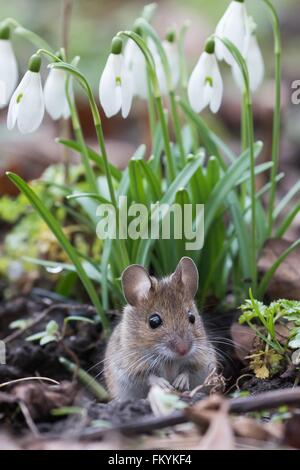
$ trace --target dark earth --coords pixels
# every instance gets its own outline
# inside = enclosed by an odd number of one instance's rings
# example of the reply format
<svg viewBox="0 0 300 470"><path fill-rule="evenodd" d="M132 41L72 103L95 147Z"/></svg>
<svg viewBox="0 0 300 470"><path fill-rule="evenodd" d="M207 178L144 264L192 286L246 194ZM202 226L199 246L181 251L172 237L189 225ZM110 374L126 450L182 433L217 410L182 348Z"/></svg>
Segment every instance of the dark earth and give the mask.
<svg viewBox="0 0 300 470"><path fill-rule="evenodd" d="M73 321L68 323L63 340L40 346L38 341L30 342L26 340L32 334L43 331L50 320L55 320L61 328L66 316L82 316L92 319L96 318L94 309L90 306L71 302L55 294L36 288L28 295L0 302L0 339L6 341L6 365L0 365L0 422L0 427L7 430L17 437L26 436L29 427L32 432L37 432L45 438L50 437L78 438L90 433L97 427L101 429L114 428L127 423L132 423L151 415L150 403L146 400L121 403L117 401L102 402L69 370L62 365L58 358L63 357L79 366L104 386L102 374L102 361L106 342L100 322L92 323ZM236 356L230 337L230 325L236 318L236 311L220 315L209 311L203 316L209 335L219 342L217 346L228 390L233 391L236 380L243 372L243 366ZM246 373L246 378L238 385L244 390L248 390L251 394L292 386L294 377L276 377L270 380L259 381L254 377L250 378ZM36 323L23 331L10 329L9 324L20 319L24 320L31 319ZM41 380L21 381L6 385L5 383L22 378L39 376L58 381L57 385ZM118 321L119 312L109 312L109 318L113 325ZM193 398L193 403L207 395L202 391ZM56 409L60 410L59 416L52 414ZM25 411L20 404L25 404Z"/></svg>

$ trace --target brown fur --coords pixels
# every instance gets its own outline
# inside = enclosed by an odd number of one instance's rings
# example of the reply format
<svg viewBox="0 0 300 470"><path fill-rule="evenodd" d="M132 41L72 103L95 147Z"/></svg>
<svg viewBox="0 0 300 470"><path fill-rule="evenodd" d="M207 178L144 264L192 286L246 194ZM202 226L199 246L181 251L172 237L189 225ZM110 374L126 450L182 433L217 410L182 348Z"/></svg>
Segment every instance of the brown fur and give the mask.
<svg viewBox="0 0 300 470"><path fill-rule="evenodd" d="M130 290L128 295L136 304L126 306L121 321L112 334L107 349L105 359L105 376L108 389L112 397L122 399L146 397L149 389L149 376L161 377L171 383L175 381L179 374L187 374L191 389L203 382L207 375L216 365L215 353L207 338L202 321L191 295L191 288L195 282L196 273L187 272L187 278L183 274L183 269L187 267L181 262L173 276L160 280L150 278L139 266L134 269L140 269L135 276L134 297L131 289L131 277L126 287L123 277L123 286L125 294ZM164 322L160 327L153 329L149 326L148 319L154 313L158 313ZM140 297L138 297L140 282L144 284L148 276L150 289ZM191 354L183 356L176 353L179 346L191 347ZM188 312L194 313L196 319L194 325L189 322Z"/></svg>

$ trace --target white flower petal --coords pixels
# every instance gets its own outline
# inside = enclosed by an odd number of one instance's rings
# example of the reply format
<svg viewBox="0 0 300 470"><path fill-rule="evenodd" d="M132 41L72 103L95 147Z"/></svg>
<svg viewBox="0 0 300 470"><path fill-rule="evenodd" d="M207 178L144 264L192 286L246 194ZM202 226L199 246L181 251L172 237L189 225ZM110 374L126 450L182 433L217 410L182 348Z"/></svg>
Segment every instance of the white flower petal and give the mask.
<svg viewBox="0 0 300 470"><path fill-rule="evenodd" d="M222 100L223 92L223 83L216 58L215 54L209 54L205 51L201 56L190 78L188 86L188 95L191 106L195 112L200 112L209 105L212 112L215 113L219 110Z"/></svg>
<svg viewBox="0 0 300 470"><path fill-rule="evenodd" d="M210 103L210 108L213 113L217 113L219 110L222 102L223 94L223 81L220 72L218 64L214 55L212 55L212 65L211 76L213 80L213 86L211 98Z"/></svg>
<svg viewBox="0 0 300 470"><path fill-rule="evenodd" d="M161 59L156 46L154 42L151 38L148 38L147 44L153 57L155 65L155 69L159 85L160 92L162 96L166 96L168 92L166 79Z"/></svg>
<svg viewBox="0 0 300 470"><path fill-rule="evenodd" d="M231 12L232 4L231 2L224 14L217 25L215 33L217 37L223 37L224 35L224 31L226 24L227 19ZM226 48L223 43L219 40L217 38L215 46L215 52L217 57L220 61L224 59L224 51Z"/></svg>
<svg viewBox="0 0 300 470"><path fill-rule="evenodd" d="M22 97L27 86L30 81L30 73L28 70L23 77L20 83L13 94L10 101L8 110L7 119L7 126L10 131L15 125L17 118L19 110L20 100Z"/></svg>
<svg viewBox="0 0 300 470"><path fill-rule="evenodd" d="M250 87L252 91L256 91L259 87L263 81L265 69L263 57L255 35L252 35L250 39L247 57L247 63L249 72L250 80Z"/></svg>
<svg viewBox="0 0 300 470"><path fill-rule="evenodd" d="M255 35L252 35L249 41L249 45L247 54L246 61L249 73L250 84L250 88L253 92L257 90L261 84L263 80L264 76L264 70L265 70L263 58L258 44ZM241 91L243 91L244 87L244 82L242 74L238 65L234 64L232 68L233 75L234 79Z"/></svg>
<svg viewBox="0 0 300 470"><path fill-rule="evenodd" d="M16 87L18 78L18 68L17 63L14 52L12 46L11 41L9 40L0 39L0 80L5 83L5 97L3 106L0 103L0 107L3 107L7 105Z"/></svg>
<svg viewBox="0 0 300 470"><path fill-rule="evenodd" d="M147 99L148 95L147 74L145 57L137 45L134 41L129 39L126 44L124 52L124 62L126 67L131 73L133 85L133 94L143 99Z"/></svg>
<svg viewBox="0 0 300 470"><path fill-rule="evenodd" d="M127 118L131 108L133 96L133 88L132 77L131 75L128 71L124 69L121 80L122 86L121 84L122 98L122 116L123 118Z"/></svg>
<svg viewBox="0 0 300 470"><path fill-rule="evenodd" d="M247 50L249 39L249 33L247 12L245 4L237 1L233 0L229 6L227 11L217 27L216 34L222 37L229 39L239 50L242 55L245 56ZM221 41L217 41L216 53L219 60L224 59L229 65L233 65L235 61L232 55L228 49L219 45Z"/></svg>
<svg viewBox="0 0 300 470"><path fill-rule="evenodd" d="M200 57L193 71L189 80L188 87L188 94L189 102L193 110L198 113L202 111L208 103L205 104L204 95L205 76L206 72L206 65L208 53L204 52Z"/></svg>
<svg viewBox="0 0 300 470"><path fill-rule="evenodd" d="M55 69L51 69L47 78L44 89L45 105L47 111L54 121L62 117L67 118L70 116L70 112L65 91L66 81L66 75L64 71Z"/></svg>
<svg viewBox="0 0 300 470"><path fill-rule="evenodd" d="M116 63L114 59L115 54L110 54L100 80L99 89L99 97L101 105L105 113L108 118L114 116L120 111L122 103L121 91L120 86L117 86L116 81L115 69Z"/></svg>
<svg viewBox="0 0 300 470"><path fill-rule="evenodd" d="M172 83L174 88L176 88L179 82L180 74L180 69L179 58L178 47L176 42L171 43L168 41L163 41L163 46L167 56L169 64L172 77Z"/></svg>
<svg viewBox="0 0 300 470"><path fill-rule="evenodd" d="M17 120L18 127L21 133L25 134L34 132L40 125L43 119L45 110L44 103L44 97L43 93L40 73L28 71L27 73L29 76L29 80L25 89L24 88L23 96L20 101L19 106Z"/></svg>
<svg viewBox="0 0 300 470"><path fill-rule="evenodd" d="M0 80L0 108L4 107L5 106L6 98L6 86L4 81Z"/></svg>

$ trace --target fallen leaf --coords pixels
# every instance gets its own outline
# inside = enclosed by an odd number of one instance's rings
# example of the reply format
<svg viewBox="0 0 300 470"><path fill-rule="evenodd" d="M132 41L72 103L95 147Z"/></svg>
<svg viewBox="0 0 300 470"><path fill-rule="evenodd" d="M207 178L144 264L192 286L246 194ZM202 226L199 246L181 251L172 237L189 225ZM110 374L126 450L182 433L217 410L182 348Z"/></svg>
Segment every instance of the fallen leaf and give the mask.
<svg viewBox="0 0 300 470"><path fill-rule="evenodd" d="M21 401L25 403L33 420L39 420L46 416L48 416L53 408L58 408L72 405L77 392L75 385L73 383L65 381L58 385L49 385L38 382L19 385L14 387L10 395L12 397L17 401Z"/></svg>
<svg viewBox="0 0 300 470"><path fill-rule="evenodd" d="M198 425L200 432L204 434L198 446L194 448L198 450L232 450L235 448L233 431L231 425L228 413L228 404L222 396L218 395L213 395L208 398L193 406L186 409L185 411L189 419Z"/></svg>
<svg viewBox="0 0 300 470"><path fill-rule="evenodd" d="M300 283L300 247L288 255L274 274L267 290L267 294L270 299L278 299L283 298L291 300L300 300L300 291L299 287ZM265 244L260 258L258 264L259 273L261 277L267 272L282 253L293 243L284 239L269 239Z"/></svg>

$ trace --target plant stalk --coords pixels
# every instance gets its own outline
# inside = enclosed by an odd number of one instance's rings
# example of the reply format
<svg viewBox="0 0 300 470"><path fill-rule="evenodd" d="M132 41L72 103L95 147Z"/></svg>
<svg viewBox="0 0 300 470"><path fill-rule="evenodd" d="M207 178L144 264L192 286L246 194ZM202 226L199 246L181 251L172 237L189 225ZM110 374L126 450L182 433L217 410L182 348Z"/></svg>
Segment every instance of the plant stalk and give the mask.
<svg viewBox="0 0 300 470"><path fill-rule="evenodd" d="M280 27L278 15L273 5L270 0L262 0L269 9L272 18L272 22L274 39L275 74L275 101L273 119L272 150L272 159L273 165L271 171L271 186L269 198L268 226L269 236L273 235L272 234L274 220L273 217L274 206L276 197L277 184L276 177L278 170L279 163L281 118L281 89L282 67L282 51Z"/></svg>

